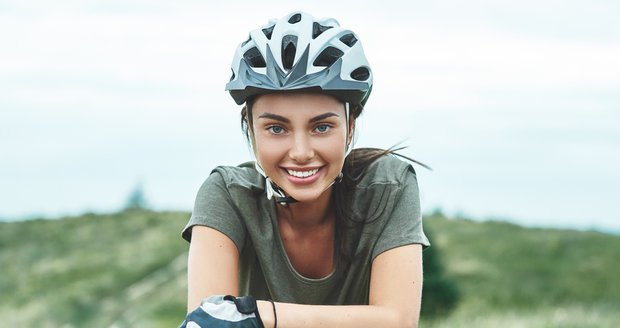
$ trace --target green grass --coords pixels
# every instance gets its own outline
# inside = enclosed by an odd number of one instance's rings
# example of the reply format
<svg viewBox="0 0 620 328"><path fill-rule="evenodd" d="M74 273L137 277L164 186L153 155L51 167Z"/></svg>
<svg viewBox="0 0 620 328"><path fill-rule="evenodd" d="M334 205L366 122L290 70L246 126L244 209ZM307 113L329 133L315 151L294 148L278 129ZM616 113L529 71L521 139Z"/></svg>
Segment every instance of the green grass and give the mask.
<svg viewBox="0 0 620 328"><path fill-rule="evenodd" d="M575 304L577 305L549 306L527 309L522 308L501 310L493 309L474 309L466 307L461 307L449 317L431 320L422 319L420 326L424 328L468 328L472 327L481 328L567 328L616 328L620 322L620 314L617 309L617 304L613 307L608 304L598 304L587 305Z"/></svg>
<svg viewBox="0 0 620 328"><path fill-rule="evenodd" d="M0 267L4 268L0 282L0 322L17 323L42 321L46 327L59 327L63 325L98 327L108 326L119 320L130 320L134 312L149 317L153 315L152 311L162 302L172 302L177 305L164 307L181 310L177 313L177 322L184 312L185 286L176 284L173 288L167 287L170 293L155 300L149 298L180 277L184 277L187 243L180 239L180 231L188 217L188 213L160 213L145 211L128 211L110 215L87 215L59 220L40 220L0 224Z"/></svg>
<svg viewBox="0 0 620 328"><path fill-rule="evenodd" d="M620 270L620 237L599 232L551 229L527 228L503 222L476 222L464 219L447 219L440 215L425 217L425 228L432 236L433 245L440 248L446 275L457 281L462 299L455 312L446 318L422 320L423 327L615 327L620 321L620 284L617 277Z"/></svg>
<svg viewBox="0 0 620 328"><path fill-rule="evenodd" d="M180 238L180 232L190 214L182 212L157 212L133 210L107 215L88 214L56 220L35 220L22 222L0 223L0 322L2 326L43 327L173 327L179 324L185 314L187 243ZM526 228L502 222L476 222L464 219L447 219L438 214L425 218L425 227L440 253L445 275L457 283L461 296L460 302L451 314L438 318L422 318L421 327L614 327L620 320L620 284L617 277L620 270L620 237L600 232Z"/></svg>
<svg viewBox="0 0 620 328"><path fill-rule="evenodd" d="M582 231L526 228L503 222L478 223L466 220L451 220L438 216L425 219L426 227L434 236L434 244L443 250L443 260L448 273L459 281L466 299L479 299L482 304L502 309L513 309L517 307L529 308L541 306L581 303L586 304L605 302L620 303L620 286L614 273L620 273L620 262L616 260L620 254L620 237L591 231Z"/></svg>

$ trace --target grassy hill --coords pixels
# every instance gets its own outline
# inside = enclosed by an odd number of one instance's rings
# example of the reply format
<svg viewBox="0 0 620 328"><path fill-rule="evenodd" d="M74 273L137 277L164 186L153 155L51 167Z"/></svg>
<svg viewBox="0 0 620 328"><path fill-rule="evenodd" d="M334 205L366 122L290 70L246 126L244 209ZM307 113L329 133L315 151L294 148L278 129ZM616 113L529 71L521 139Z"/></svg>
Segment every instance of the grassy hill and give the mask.
<svg viewBox="0 0 620 328"><path fill-rule="evenodd" d="M157 212L133 210L109 215L89 214L57 220L37 220L0 224L0 324L10 327L176 327L185 313L186 284L185 280L187 245L179 235L190 214L182 212ZM439 214L425 218L425 227L435 248L440 254L447 275L456 281L461 292L461 301L455 311L445 318L422 320L422 327L612 327L620 321L620 284L617 277L620 270L620 237L596 232L525 228L507 223L493 222L478 223L464 219L447 219Z"/></svg>
<svg viewBox="0 0 620 328"><path fill-rule="evenodd" d="M620 236L591 231L527 228L504 222L476 222L464 219L447 219L440 215L425 217L425 227L434 245L439 249L448 275L457 281L462 294L462 302L448 318L426 322L425 327L617 327L620 323L620 283Z"/></svg>
<svg viewBox="0 0 620 328"><path fill-rule="evenodd" d="M0 279L0 321L12 327L173 327L179 323L185 312L185 279L187 243L179 238L179 233L188 217L187 213L160 213L144 211L128 211L111 215L88 215L57 220L41 220L0 224L0 263L3 273Z"/></svg>

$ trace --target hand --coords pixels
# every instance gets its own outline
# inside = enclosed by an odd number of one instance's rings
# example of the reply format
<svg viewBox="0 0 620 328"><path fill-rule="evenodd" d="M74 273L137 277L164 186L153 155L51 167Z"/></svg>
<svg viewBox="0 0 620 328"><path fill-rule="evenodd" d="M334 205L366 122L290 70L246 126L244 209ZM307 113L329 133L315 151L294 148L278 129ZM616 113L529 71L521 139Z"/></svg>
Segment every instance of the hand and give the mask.
<svg viewBox="0 0 620 328"><path fill-rule="evenodd" d="M220 327L243 328L264 328L262 321L257 308L256 300L250 296L240 297L216 295L203 300L200 307L189 313L179 328L216 328Z"/></svg>

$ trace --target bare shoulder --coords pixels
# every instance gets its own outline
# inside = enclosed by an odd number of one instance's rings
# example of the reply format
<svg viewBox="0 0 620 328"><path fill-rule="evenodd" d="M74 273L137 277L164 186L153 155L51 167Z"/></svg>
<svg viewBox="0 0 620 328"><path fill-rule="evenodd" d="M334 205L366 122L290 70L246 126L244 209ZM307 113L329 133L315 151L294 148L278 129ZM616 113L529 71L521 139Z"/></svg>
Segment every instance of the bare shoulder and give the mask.
<svg viewBox="0 0 620 328"><path fill-rule="evenodd" d="M238 291L237 276L239 253L235 244L228 236L212 228L199 225L192 227L192 236L188 258L188 311L198 306L201 300L211 295L220 294L225 294L237 295Z"/></svg>
<svg viewBox="0 0 620 328"><path fill-rule="evenodd" d="M228 236L221 232L213 228L206 226L200 225L196 225L191 228L192 230L192 237L190 247L205 247L209 248L211 247L215 247L224 251L229 250L234 252L238 254L237 248L234 242Z"/></svg>
<svg viewBox="0 0 620 328"><path fill-rule="evenodd" d="M377 256L372 263L370 289L370 304L400 306L397 304L402 304L419 308L421 300L422 280L422 246L419 244L410 244L391 249L384 252Z"/></svg>

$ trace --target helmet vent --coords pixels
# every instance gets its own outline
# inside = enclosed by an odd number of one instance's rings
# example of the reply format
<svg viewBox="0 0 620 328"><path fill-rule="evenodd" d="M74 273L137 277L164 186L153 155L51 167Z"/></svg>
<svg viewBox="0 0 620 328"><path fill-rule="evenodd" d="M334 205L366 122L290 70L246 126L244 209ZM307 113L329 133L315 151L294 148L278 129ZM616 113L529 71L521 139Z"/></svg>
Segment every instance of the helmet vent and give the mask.
<svg viewBox="0 0 620 328"><path fill-rule="evenodd" d="M289 70L292 68L296 52L296 48L298 37L293 35L287 35L282 38L282 61L284 69Z"/></svg>
<svg viewBox="0 0 620 328"><path fill-rule="evenodd" d="M352 33L348 33L350 34L342 35L344 36L340 37L340 41L347 45L347 46L351 47L356 44L358 40L357 39Z"/></svg>
<svg viewBox="0 0 620 328"><path fill-rule="evenodd" d="M268 40L271 40L273 30L275 26L276 25L273 25L270 27L262 29L263 34L264 33Z"/></svg>
<svg viewBox="0 0 620 328"><path fill-rule="evenodd" d="M244 53L243 58L248 62L250 67L254 67L258 68L262 67L266 67L266 63L264 59L259 50L255 47L253 47Z"/></svg>
<svg viewBox="0 0 620 328"><path fill-rule="evenodd" d="M363 81L367 80L370 76L370 72L369 72L368 68L364 67L360 67L356 69L350 74L350 75L352 79L359 81Z"/></svg>
<svg viewBox="0 0 620 328"><path fill-rule="evenodd" d="M320 24L316 22L314 22L313 25L313 29L312 38L315 39L324 32L333 27L331 26L325 26Z"/></svg>
<svg viewBox="0 0 620 328"><path fill-rule="evenodd" d="M332 65L335 61L342 57L344 53L340 50L334 47L327 47L318 55L313 64L315 66L328 66Z"/></svg>
<svg viewBox="0 0 620 328"><path fill-rule="evenodd" d="M298 13L289 18L288 23L293 24L297 23L301 21L301 15L302 14Z"/></svg>
<svg viewBox="0 0 620 328"><path fill-rule="evenodd" d="M230 78L229 82L232 81L233 81L236 76L233 70L231 68L232 74Z"/></svg>

